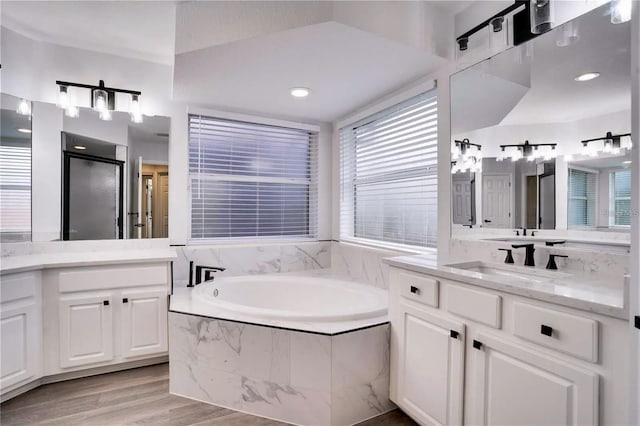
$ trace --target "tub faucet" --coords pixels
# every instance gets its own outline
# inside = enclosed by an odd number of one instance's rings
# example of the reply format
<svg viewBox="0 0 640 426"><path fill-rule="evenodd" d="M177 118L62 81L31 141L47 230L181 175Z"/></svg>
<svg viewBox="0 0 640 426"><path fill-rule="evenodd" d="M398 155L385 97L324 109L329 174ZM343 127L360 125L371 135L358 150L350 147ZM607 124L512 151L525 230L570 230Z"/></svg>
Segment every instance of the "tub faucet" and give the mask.
<svg viewBox="0 0 640 426"><path fill-rule="evenodd" d="M217 271L225 271L225 268L200 265L195 265L195 284L193 280L194 266L194 262L190 260L189 267L189 283L186 287L193 287L203 282L202 277L202 272L205 271L204 277L204 281L207 281L213 279L213 273Z"/></svg>
<svg viewBox="0 0 640 426"><path fill-rule="evenodd" d="M524 265L527 266L535 266L534 253L535 249L533 243L528 243L530 244L516 244L512 245L512 248L516 249L520 248L524 248L526 249L526 253Z"/></svg>

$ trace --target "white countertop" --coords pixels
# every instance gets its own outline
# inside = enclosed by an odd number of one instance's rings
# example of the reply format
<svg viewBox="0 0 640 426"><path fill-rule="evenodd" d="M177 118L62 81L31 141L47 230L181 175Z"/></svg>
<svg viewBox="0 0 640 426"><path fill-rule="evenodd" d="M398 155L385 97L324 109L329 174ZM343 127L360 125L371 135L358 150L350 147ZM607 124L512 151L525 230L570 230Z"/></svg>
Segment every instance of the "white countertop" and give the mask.
<svg viewBox="0 0 640 426"><path fill-rule="evenodd" d="M384 262L392 266L437 277L448 279L538 300L626 320L628 319L628 281L623 277L616 278L574 273L570 271L571 275L554 278L541 282L514 282L507 277L500 277L452 267L436 265L432 258L419 255L403 256L384 259Z"/></svg>
<svg viewBox="0 0 640 426"><path fill-rule="evenodd" d="M170 298L170 312L193 315L222 320L239 322L256 325L327 335L341 334L350 331L371 327L388 323L388 315L365 319L348 321L316 322L310 322L264 318L254 318L244 313L237 313L222 309L193 296L191 288L174 287L174 292ZM302 275L314 277L334 278L347 281L358 282L354 279L327 269L314 270L284 273L276 275Z"/></svg>
<svg viewBox="0 0 640 426"><path fill-rule="evenodd" d="M151 261L167 261L172 260L177 257L176 251L171 248L148 248L150 249L120 250L77 252L47 253L9 256L0 258L0 274L4 274L21 272L44 269L92 265L101 264L101 265L110 264L137 263Z"/></svg>

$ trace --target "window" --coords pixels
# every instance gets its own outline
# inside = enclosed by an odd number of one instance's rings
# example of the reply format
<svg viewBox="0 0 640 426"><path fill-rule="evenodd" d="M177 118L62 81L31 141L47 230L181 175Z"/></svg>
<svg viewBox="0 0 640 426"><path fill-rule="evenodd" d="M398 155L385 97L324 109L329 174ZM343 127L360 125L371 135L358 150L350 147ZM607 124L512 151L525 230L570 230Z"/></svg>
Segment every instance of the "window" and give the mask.
<svg viewBox="0 0 640 426"><path fill-rule="evenodd" d="M573 168L569 168L568 191L568 227L595 227L596 205L596 189L597 173Z"/></svg>
<svg viewBox="0 0 640 426"><path fill-rule="evenodd" d="M341 161L341 215L340 232L343 239L355 238L389 243L436 248L437 242L437 102L434 90L418 96L372 116L340 129Z"/></svg>
<svg viewBox="0 0 640 426"><path fill-rule="evenodd" d="M31 138L24 139L18 138L3 138L0 144L0 203L1 207L0 222L0 233L2 242L30 241L31 237Z"/></svg>
<svg viewBox="0 0 640 426"><path fill-rule="evenodd" d="M198 115L189 115L189 162L191 205L191 239L223 239L247 237L315 237L316 173L316 159L317 135L310 131L220 119Z"/></svg>
<svg viewBox="0 0 640 426"><path fill-rule="evenodd" d="M631 222L630 221L631 217L630 213L631 209L631 172L630 168L625 170L622 170L611 172L610 177L610 207L612 215L610 224L614 226L630 226Z"/></svg>

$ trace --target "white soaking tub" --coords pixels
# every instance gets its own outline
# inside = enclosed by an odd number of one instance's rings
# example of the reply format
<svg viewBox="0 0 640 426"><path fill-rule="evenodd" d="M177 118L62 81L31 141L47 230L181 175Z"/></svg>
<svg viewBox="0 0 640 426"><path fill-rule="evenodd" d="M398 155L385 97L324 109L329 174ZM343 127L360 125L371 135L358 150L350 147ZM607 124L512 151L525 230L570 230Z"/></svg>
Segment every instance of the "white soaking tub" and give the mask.
<svg viewBox="0 0 640 426"><path fill-rule="evenodd" d="M220 309L238 314L246 314L255 319L286 321L327 322L339 322L371 319L387 314L387 292L370 286L338 279L300 275L249 275L251 276L220 277L195 287L193 296Z"/></svg>

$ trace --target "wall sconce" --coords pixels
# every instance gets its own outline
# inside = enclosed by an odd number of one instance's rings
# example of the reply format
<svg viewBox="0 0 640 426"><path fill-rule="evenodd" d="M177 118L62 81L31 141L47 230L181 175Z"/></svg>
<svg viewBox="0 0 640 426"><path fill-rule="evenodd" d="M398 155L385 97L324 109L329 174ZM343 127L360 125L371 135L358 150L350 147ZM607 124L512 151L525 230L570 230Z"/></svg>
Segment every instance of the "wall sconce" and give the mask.
<svg viewBox="0 0 640 426"><path fill-rule="evenodd" d="M631 138L631 133L613 135L612 132L607 132L605 136L581 141L583 148L582 154L586 156L593 157L597 156L599 152L616 155L621 154L621 150L628 150L632 148L633 144Z"/></svg>
<svg viewBox="0 0 640 426"><path fill-rule="evenodd" d="M16 109L16 113L21 114L19 115L31 116L31 105L30 101L26 100L27 99L21 98Z"/></svg>
<svg viewBox="0 0 640 426"><path fill-rule="evenodd" d="M464 138L462 141L454 140L451 151L452 164L451 173L455 174L459 172L479 172L482 168L482 162L481 145L470 143L469 139Z"/></svg>
<svg viewBox="0 0 640 426"><path fill-rule="evenodd" d="M107 121L112 119L112 111L115 110L115 93L122 93L130 94L132 98L130 109L131 120L136 123L141 123L143 119L139 101L140 91L112 88L106 87L103 80L100 80L98 86L60 81L55 81L59 88L58 100L57 105L61 108L65 109L65 114L70 117L77 117L79 114L79 110L71 101L69 93L69 87L76 87L84 89L89 89L91 92L91 106L99 115L100 119Z"/></svg>
<svg viewBox="0 0 640 426"><path fill-rule="evenodd" d="M632 13L632 0L612 0L610 5L611 9L611 23L615 24L619 24L630 21Z"/></svg>
<svg viewBox="0 0 640 426"><path fill-rule="evenodd" d="M554 20L555 10L554 3L550 0L531 0L530 5L530 22L531 33L536 34L541 34L549 31L552 27Z"/></svg>
<svg viewBox="0 0 640 426"><path fill-rule="evenodd" d="M557 157L556 143L538 144L530 144L528 140L523 144L518 144L500 145L501 151L496 160L499 161L503 161L509 159L514 162L524 158L528 161L534 161L538 159L549 160Z"/></svg>

